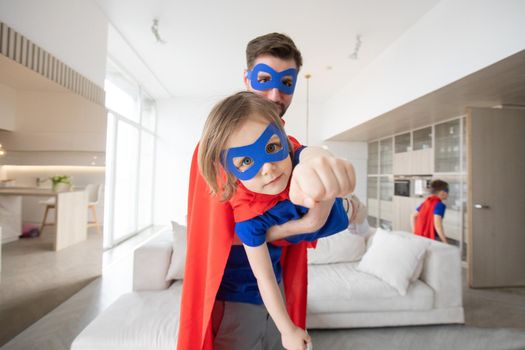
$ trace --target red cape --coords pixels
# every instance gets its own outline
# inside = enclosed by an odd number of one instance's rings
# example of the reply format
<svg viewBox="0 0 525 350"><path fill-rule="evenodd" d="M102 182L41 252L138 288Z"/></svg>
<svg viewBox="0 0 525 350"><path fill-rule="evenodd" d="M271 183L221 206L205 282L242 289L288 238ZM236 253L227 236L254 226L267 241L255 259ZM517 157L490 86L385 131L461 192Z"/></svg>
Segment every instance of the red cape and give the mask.
<svg viewBox="0 0 525 350"><path fill-rule="evenodd" d="M414 229L414 233L417 235L429 238L434 240L436 233L434 223L434 210L437 203L442 202L440 198L434 195L431 195L424 201L420 207L419 212L416 219L416 223Z"/></svg>
<svg viewBox="0 0 525 350"><path fill-rule="evenodd" d="M213 343L211 324L211 315L217 292L221 281L233 240L234 232L234 220L232 206L227 202L221 202L217 196L211 196L208 186L199 171L197 163L198 151L198 145L194 152L190 172L188 203L187 230L187 255L182 294L177 350L194 350L198 349L211 350ZM292 321L298 326L304 329L306 325L307 258L306 248L309 244L303 243L284 246L281 259L283 278L287 308ZM294 139L290 137L295 149L299 143Z"/></svg>

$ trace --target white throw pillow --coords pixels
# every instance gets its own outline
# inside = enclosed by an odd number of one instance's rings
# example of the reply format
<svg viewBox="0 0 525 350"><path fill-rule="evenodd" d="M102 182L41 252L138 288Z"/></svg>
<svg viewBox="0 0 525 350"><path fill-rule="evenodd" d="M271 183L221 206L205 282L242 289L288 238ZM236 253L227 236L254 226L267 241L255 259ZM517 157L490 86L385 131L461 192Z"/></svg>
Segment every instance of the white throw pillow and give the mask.
<svg viewBox="0 0 525 350"><path fill-rule="evenodd" d="M402 295L406 295L407 290L411 280L415 274L418 267L425 254L426 250L430 243L425 240L410 239L399 235L387 232L382 229L378 228L374 236L370 247L364 255L356 269L373 275L387 283L398 291Z"/></svg>
<svg viewBox="0 0 525 350"><path fill-rule="evenodd" d="M181 225L173 221L172 220L173 240L173 251L169 268L166 277L166 281L176 280L183 279L184 275L187 245L186 226Z"/></svg>
<svg viewBox="0 0 525 350"><path fill-rule="evenodd" d="M318 240L316 249L308 249L308 264L322 264L346 262L351 262L360 260L365 252L365 241L364 237L352 233L347 229L346 229L338 233Z"/></svg>

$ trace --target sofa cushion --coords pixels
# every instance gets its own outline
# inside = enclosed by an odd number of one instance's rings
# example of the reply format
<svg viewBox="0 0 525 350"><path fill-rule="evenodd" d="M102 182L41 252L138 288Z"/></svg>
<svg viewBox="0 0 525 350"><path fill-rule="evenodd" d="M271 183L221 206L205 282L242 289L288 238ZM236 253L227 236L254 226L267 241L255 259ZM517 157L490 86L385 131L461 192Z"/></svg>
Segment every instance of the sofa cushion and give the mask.
<svg viewBox="0 0 525 350"><path fill-rule="evenodd" d="M187 232L186 226L181 225L174 221L172 221L173 241L173 251L169 268L166 277L166 281L177 280L183 279L184 275L186 255L187 245Z"/></svg>
<svg viewBox="0 0 525 350"><path fill-rule="evenodd" d="M356 269L357 263L341 263L337 264L314 265L309 266L308 277L308 313L364 312L387 311L426 310L430 310L433 306L434 292L429 286L419 280L410 284L406 295L402 296L391 286L379 279L369 274L361 272Z"/></svg>
<svg viewBox="0 0 525 350"><path fill-rule="evenodd" d="M357 268L363 272L369 273L381 279L396 289L401 295L405 295L412 278L420 265L424 257L427 248L430 244L429 240L423 239L410 239L397 234L390 233L378 228L372 240L372 244L364 255Z"/></svg>
<svg viewBox="0 0 525 350"><path fill-rule="evenodd" d="M71 350L153 350L171 350L176 349L176 343L178 327L180 297L183 284L178 280L169 290L150 292L129 293L122 296L107 309L94 319L77 337L71 346Z"/></svg>
<svg viewBox="0 0 525 350"><path fill-rule="evenodd" d="M346 229L338 233L324 238L317 241L317 245L315 249L308 249L308 264L320 264L344 262L351 262L360 260L365 252L365 238L361 236L352 233L347 229Z"/></svg>

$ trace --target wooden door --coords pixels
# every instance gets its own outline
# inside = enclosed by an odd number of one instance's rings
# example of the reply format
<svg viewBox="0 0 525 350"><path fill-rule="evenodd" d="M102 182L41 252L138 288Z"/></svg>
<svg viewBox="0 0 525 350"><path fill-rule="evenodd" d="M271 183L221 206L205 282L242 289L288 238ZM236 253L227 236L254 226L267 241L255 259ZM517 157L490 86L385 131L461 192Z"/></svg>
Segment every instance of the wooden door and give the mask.
<svg viewBox="0 0 525 350"><path fill-rule="evenodd" d="M470 108L467 115L468 213L469 226L467 255L469 286L474 287L488 287L521 286L525 285L525 109Z"/></svg>

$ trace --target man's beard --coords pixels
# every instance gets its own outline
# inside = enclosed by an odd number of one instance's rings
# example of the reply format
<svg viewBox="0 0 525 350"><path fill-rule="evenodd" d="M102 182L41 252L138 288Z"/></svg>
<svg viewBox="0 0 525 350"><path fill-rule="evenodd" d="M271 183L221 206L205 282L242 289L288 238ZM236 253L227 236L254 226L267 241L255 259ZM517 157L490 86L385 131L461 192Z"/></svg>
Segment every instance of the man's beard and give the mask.
<svg viewBox="0 0 525 350"><path fill-rule="evenodd" d="M287 105L286 107L283 103L277 102L273 102L279 107L280 111L280 117L282 118L284 115L287 109Z"/></svg>

